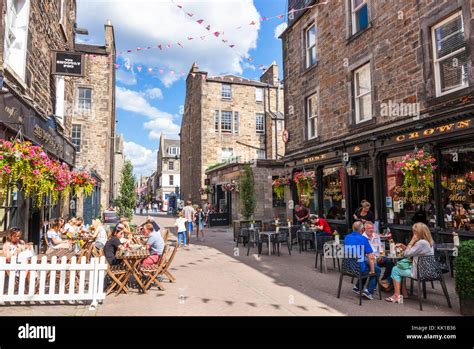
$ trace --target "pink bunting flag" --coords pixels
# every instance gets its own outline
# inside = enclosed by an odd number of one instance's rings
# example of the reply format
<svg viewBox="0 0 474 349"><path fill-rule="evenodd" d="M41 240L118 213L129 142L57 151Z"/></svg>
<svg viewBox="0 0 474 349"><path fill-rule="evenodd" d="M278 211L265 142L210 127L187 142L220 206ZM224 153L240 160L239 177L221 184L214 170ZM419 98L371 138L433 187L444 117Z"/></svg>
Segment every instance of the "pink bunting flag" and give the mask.
<svg viewBox="0 0 474 349"><path fill-rule="evenodd" d="M179 42L176 43L182 48L184 48L184 46Z"/></svg>
<svg viewBox="0 0 474 349"><path fill-rule="evenodd" d="M206 76L204 73L202 76L201 74L202 80L206 80Z"/></svg>
<svg viewBox="0 0 474 349"><path fill-rule="evenodd" d="M193 17L194 14L190 13L188 13L186 14L190 17Z"/></svg>
<svg viewBox="0 0 474 349"><path fill-rule="evenodd" d="M160 44L156 46L161 50L162 50L162 45Z"/></svg>
<svg viewBox="0 0 474 349"><path fill-rule="evenodd" d="M164 73L164 70L163 69L159 69L159 73L162 74Z"/></svg>
<svg viewBox="0 0 474 349"><path fill-rule="evenodd" d="M259 20L263 21L267 21L269 19L267 17L263 17Z"/></svg>
<svg viewBox="0 0 474 349"><path fill-rule="evenodd" d="M209 24L206 28L209 32L210 30L210 26Z"/></svg>
<svg viewBox="0 0 474 349"><path fill-rule="evenodd" d="M194 78L196 75L196 73L191 73L192 77Z"/></svg>
<svg viewBox="0 0 474 349"><path fill-rule="evenodd" d="M136 47L138 48L135 50L140 51L143 49L141 47Z"/></svg>
<svg viewBox="0 0 474 349"><path fill-rule="evenodd" d="M171 45L169 44L167 44L167 48L171 48Z"/></svg>
<svg viewBox="0 0 474 349"><path fill-rule="evenodd" d="M128 53L131 53L133 51L131 50L127 50Z"/></svg>
<svg viewBox="0 0 474 349"><path fill-rule="evenodd" d="M173 75L176 73L172 70L170 70L170 74Z"/></svg>
<svg viewBox="0 0 474 349"><path fill-rule="evenodd" d="M181 5L177 5L178 8L182 9L183 7Z"/></svg>
<svg viewBox="0 0 474 349"><path fill-rule="evenodd" d="M229 40L222 39L223 44L224 43L227 43L228 41Z"/></svg>
<svg viewBox="0 0 474 349"><path fill-rule="evenodd" d="M199 19L198 21L197 19L197 23L201 24L205 21L203 19Z"/></svg>
<svg viewBox="0 0 474 349"><path fill-rule="evenodd" d="M252 23L251 21L249 25L255 25L256 24L255 21L252 21Z"/></svg>
<svg viewBox="0 0 474 349"><path fill-rule="evenodd" d="M191 37L186 38L189 40L193 40L195 38Z"/></svg>
<svg viewBox="0 0 474 349"><path fill-rule="evenodd" d="M113 65L115 66L115 69L119 69L120 67L120 65L118 64Z"/></svg>
<svg viewBox="0 0 474 349"><path fill-rule="evenodd" d="M142 71L142 67L140 66L138 66L137 69L140 73Z"/></svg>
<svg viewBox="0 0 474 349"><path fill-rule="evenodd" d="M283 19L284 17L284 15L280 15L276 17L279 19Z"/></svg>
<svg viewBox="0 0 474 349"><path fill-rule="evenodd" d="M236 45L232 44L228 46L231 48L234 48L235 46Z"/></svg>
<svg viewBox="0 0 474 349"><path fill-rule="evenodd" d="M214 32L214 36L219 37L220 33L218 32Z"/></svg>
<svg viewBox="0 0 474 349"><path fill-rule="evenodd" d="M148 67L148 71L150 74L153 70L154 69L150 67L149 69Z"/></svg>

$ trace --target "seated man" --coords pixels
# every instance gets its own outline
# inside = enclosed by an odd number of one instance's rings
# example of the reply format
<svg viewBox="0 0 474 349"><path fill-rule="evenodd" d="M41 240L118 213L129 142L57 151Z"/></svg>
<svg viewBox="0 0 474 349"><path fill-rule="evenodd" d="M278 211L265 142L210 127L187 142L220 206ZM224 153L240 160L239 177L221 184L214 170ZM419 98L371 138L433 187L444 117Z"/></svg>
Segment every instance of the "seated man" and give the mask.
<svg viewBox="0 0 474 349"><path fill-rule="evenodd" d="M353 231L344 238L344 258L357 258L360 267L360 271L363 276L361 282L362 287L365 285L368 275L369 281L367 288L363 291L362 295L368 299L373 299L373 294L376 288L379 276L381 271L379 267L375 265L373 251L368 239L362 235L364 232L364 224L357 220L352 227ZM358 294L360 293L359 286L359 280L356 284L353 289L353 291Z"/></svg>
<svg viewBox="0 0 474 349"><path fill-rule="evenodd" d="M367 238L372 248L374 256L375 256L376 262L379 267L385 267L384 273L382 277L381 285L382 289L386 291L390 290L393 286L393 282L391 276L392 270L394 266L393 262L390 258L386 257L380 255L380 249L384 247L380 239L380 235L375 232L375 228L373 222L366 222L364 226L365 230L363 236Z"/></svg>
<svg viewBox="0 0 474 349"><path fill-rule="evenodd" d="M146 267L146 266L150 266L159 263L162 254L165 246L165 244L160 231L156 231L151 223L146 223L143 228L144 235L148 238L146 245L147 251L148 249L151 255L143 260L142 265Z"/></svg>
<svg viewBox="0 0 474 349"><path fill-rule="evenodd" d="M331 229L326 219L318 217L317 215L311 215L310 220L311 224L315 225L318 231L317 235L320 236L331 236Z"/></svg>

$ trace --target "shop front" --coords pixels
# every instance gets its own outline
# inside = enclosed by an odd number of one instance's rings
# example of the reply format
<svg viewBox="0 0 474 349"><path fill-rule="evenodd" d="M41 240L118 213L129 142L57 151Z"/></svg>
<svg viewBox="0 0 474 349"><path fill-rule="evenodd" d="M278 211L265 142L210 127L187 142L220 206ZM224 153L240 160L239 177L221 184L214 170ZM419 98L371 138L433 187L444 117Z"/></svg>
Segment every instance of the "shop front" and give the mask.
<svg viewBox="0 0 474 349"><path fill-rule="evenodd" d="M434 118L423 123L414 123L371 135L370 139L334 144L330 150L322 151L288 163L293 169L292 174L293 178L299 172L315 171L316 185L309 201L301 200L294 183L290 185L293 200L309 207L310 212L327 218L332 229L336 229L344 235L355 221L353 216L363 200L369 201L379 230L390 229L397 241L407 241L410 237L412 225L417 222L426 223L439 241L452 241L452 232L456 231L462 238L474 238L474 120L472 112L450 117ZM402 167L408 156L416 161L416 154L421 154L420 165L427 159L433 159L433 174L427 174L420 182L419 188L408 192Z"/></svg>
<svg viewBox="0 0 474 349"><path fill-rule="evenodd" d="M75 153L73 144L65 138L63 127L57 124L54 116L44 117L27 102L13 92L8 92L0 95L0 138L7 140L29 141L42 147L51 159L66 163L72 169ZM45 222L64 215L69 211L69 201L64 203L60 195L58 202L53 205L50 196L44 198L41 204L36 208L31 199L24 197L23 193L12 185L8 185L5 199L0 204L0 230L5 231L11 227L19 227L24 233L24 238L38 246L40 241L40 234Z"/></svg>

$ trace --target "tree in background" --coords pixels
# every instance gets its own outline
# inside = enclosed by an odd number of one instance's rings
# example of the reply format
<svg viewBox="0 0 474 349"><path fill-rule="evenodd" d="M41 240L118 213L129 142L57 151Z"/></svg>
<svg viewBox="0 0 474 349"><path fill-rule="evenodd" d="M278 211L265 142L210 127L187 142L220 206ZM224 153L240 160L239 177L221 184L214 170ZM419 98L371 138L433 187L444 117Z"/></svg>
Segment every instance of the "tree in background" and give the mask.
<svg viewBox="0 0 474 349"><path fill-rule="evenodd" d="M129 160L126 160L123 168L121 173L120 190L120 194L117 202L119 209L119 213L120 217L126 217L131 220L132 218L136 203L135 180L133 173L133 166Z"/></svg>
<svg viewBox="0 0 474 349"><path fill-rule="evenodd" d="M256 199L254 181L253 173L252 169L249 165L245 165L243 170L243 174L240 179L240 197L242 204L241 213L243 217L247 220L253 216L256 205Z"/></svg>

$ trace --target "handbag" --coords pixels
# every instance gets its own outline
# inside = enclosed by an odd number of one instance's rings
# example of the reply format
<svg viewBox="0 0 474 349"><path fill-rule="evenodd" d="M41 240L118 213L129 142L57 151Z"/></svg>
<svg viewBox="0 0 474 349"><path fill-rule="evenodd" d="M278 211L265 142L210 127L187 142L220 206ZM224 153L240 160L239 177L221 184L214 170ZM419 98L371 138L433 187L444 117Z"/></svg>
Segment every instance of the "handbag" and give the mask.
<svg viewBox="0 0 474 349"><path fill-rule="evenodd" d="M412 263L408 258L404 258L399 261L398 261L396 266L400 269L403 270L408 270L412 269Z"/></svg>

